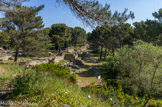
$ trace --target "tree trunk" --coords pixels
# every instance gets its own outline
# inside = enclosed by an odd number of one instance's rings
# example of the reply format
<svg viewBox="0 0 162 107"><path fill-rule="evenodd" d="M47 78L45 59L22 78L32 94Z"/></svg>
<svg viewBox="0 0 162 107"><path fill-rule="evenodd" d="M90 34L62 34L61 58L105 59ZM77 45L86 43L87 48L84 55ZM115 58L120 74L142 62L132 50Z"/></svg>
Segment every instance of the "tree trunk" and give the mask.
<svg viewBox="0 0 162 107"><path fill-rule="evenodd" d="M100 52L99 47L96 48L95 46L95 50L98 54Z"/></svg>
<svg viewBox="0 0 162 107"><path fill-rule="evenodd" d="M2 47L4 48L2 49L7 50L7 47L5 46Z"/></svg>
<svg viewBox="0 0 162 107"><path fill-rule="evenodd" d="M59 43L59 53L61 53L61 45Z"/></svg>
<svg viewBox="0 0 162 107"><path fill-rule="evenodd" d="M71 46L72 44L72 42L70 41L68 41L68 45Z"/></svg>
<svg viewBox="0 0 162 107"><path fill-rule="evenodd" d="M65 41L64 46L66 49L69 45L69 42L67 41Z"/></svg>
<svg viewBox="0 0 162 107"><path fill-rule="evenodd" d="M110 49L108 49L107 55L108 57L110 53Z"/></svg>
<svg viewBox="0 0 162 107"><path fill-rule="evenodd" d="M101 46L100 55L100 59L102 59L103 52L103 48Z"/></svg>
<svg viewBox="0 0 162 107"><path fill-rule="evenodd" d="M147 104L151 98L150 96L147 96L145 99L143 107L146 107L147 105Z"/></svg>
<svg viewBox="0 0 162 107"><path fill-rule="evenodd" d="M57 51L59 47L57 43L55 44L55 48Z"/></svg>
<svg viewBox="0 0 162 107"><path fill-rule="evenodd" d="M153 85L153 81L155 77L156 72L158 67L155 67L155 72L154 70L153 75L151 81L151 87L154 91ZM159 64L158 65L159 67Z"/></svg>
<svg viewBox="0 0 162 107"><path fill-rule="evenodd" d="M106 59L107 53L107 48L105 48L105 52L104 59Z"/></svg>
<svg viewBox="0 0 162 107"><path fill-rule="evenodd" d="M18 58L19 48L16 48L15 57L14 62L16 62Z"/></svg>

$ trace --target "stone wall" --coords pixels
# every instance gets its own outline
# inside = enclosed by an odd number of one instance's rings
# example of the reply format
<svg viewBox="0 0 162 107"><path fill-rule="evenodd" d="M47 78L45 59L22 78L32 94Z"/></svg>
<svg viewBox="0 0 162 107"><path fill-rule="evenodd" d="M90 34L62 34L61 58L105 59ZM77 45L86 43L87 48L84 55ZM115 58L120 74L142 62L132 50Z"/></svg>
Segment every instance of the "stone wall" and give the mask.
<svg viewBox="0 0 162 107"><path fill-rule="evenodd" d="M87 43L86 45L81 47L80 49L82 50L80 51L84 51L88 49L89 47L89 45Z"/></svg>
<svg viewBox="0 0 162 107"><path fill-rule="evenodd" d="M48 63L48 60L42 60L44 61L40 60L36 60L30 61L32 60L26 60L28 61L23 61L18 64L21 66L29 67L32 66L39 65L44 63Z"/></svg>
<svg viewBox="0 0 162 107"><path fill-rule="evenodd" d="M56 56L53 61L54 63L58 63L62 60L64 60L65 55L64 54L61 56Z"/></svg>
<svg viewBox="0 0 162 107"><path fill-rule="evenodd" d="M75 59L75 55L71 54L65 54L65 58L64 56L65 59L71 61L72 63Z"/></svg>
<svg viewBox="0 0 162 107"><path fill-rule="evenodd" d="M9 56L5 55L5 56L0 57L0 61L4 61L9 59L11 56Z"/></svg>

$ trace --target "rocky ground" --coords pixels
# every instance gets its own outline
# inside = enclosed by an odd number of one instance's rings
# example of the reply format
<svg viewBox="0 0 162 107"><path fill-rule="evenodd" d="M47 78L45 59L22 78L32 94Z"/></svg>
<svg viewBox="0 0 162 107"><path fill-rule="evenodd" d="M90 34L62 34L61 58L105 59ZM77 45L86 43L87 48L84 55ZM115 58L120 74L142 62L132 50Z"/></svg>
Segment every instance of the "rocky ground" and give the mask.
<svg viewBox="0 0 162 107"><path fill-rule="evenodd" d="M81 87L85 87L91 84L100 85L101 83L101 79L98 79L98 75L99 77L101 70L100 72L100 68L99 70L100 65L98 62L98 58L96 57L90 52L94 51L88 48L89 47L85 48L85 46L83 50L80 50L79 48L79 53L76 49L74 53L74 49L67 50L68 52L61 55L52 55L55 57L38 58L32 59L28 59L24 61L24 60L19 62L20 65L32 66L38 64L44 63L48 63L50 61L54 63L62 62L59 64L62 64L64 66L68 66L72 71L73 74L74 72L77 76L77 84ZM3 99L10 91L11 90L6 80L6 85L2 87L1 85L0 90L0 101L4 101L7 102L7 100ZM8 54L6 52L8 52L1 49L0 54L1 54L1 58L6 60L0 61L2 63L6 61L10 62L14 59L12 57L11 59L13 53L11 52ZM7 70L3 68L0 68L0 75L4 75L5 72L7 72ZM7 54L8 55L10 57L6 58ZM23 58L21 59L25 59L27 58ZM64 60L63 61L63 62L60 61ZM1 83L1 79L0 81Z"/></svg>

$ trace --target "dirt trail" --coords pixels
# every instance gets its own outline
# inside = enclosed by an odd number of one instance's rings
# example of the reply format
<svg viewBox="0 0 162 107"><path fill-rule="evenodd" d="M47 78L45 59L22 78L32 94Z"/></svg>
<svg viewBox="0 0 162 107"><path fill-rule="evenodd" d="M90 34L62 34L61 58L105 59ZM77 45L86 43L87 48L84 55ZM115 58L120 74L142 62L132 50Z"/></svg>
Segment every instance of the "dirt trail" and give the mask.
<svg viewBox="0 0 162 107"><path fill-rule="evenodd" d="M78 83L77 83L80 87L84 87L89 85L93 83L96 85L100 85L101 82L102 81L97 78L100 74L99 64L98 63L98 59L95 57L94 56L91 52L93 51L91 50L87 50L88 54L85 60L83 60L84 65L85 66L81 68L81 70L82 72L77 74L78 76L77 75Z"/></svg>

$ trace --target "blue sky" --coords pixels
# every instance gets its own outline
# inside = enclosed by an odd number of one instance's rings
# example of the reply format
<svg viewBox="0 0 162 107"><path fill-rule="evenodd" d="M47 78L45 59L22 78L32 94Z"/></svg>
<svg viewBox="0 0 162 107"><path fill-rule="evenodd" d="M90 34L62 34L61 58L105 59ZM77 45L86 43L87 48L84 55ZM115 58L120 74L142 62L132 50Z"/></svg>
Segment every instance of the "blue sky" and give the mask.
<svg viewBox="0 0 162 107"><path fill-rule="evenodd" d="M74 27L79 26L83 28L88 32L92 30L90 27L83 25L81 21L77 19L73 13L71 12L69 8L68 8L64 5L60 4L60 5L56 3L56 0L31 0L28 2L24 3L25 5L30 6L38 6L42 4L46 5L45 6L45 8L38 14L43 17L43 22L44 20L45 27L49 27L53 24L60 23L64 23L68 26L70 27ZM149 19L155 19L152 17L152 13L159 10L161 7L162 9L162 0L98 0L103 4L107 3L110 4L112 12L114 12L115 10L119 10L117 11L121 12L126 8L128 8L129 11L133 11L135 15L135 19L133 20L134 21L130 20L127 22L132 23L138 21Z"/></svg>

